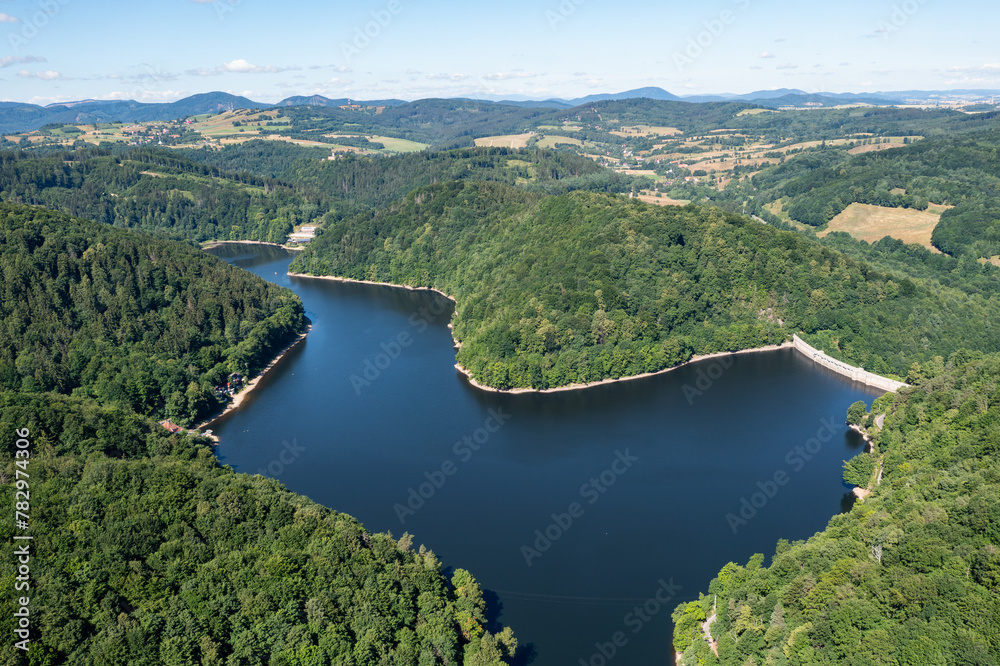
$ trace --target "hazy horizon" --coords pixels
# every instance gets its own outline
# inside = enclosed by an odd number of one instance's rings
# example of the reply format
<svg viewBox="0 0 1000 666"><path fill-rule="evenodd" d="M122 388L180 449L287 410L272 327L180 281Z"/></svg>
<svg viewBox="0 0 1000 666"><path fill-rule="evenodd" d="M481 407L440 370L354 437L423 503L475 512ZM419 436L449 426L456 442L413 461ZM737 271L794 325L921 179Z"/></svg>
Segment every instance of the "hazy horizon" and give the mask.
<svg viewBox="0 0 1000 666"><path fill-rule="evenodd" d="M599 0L515 1L501 5L470 6L447 0L424 6L408 0L374 0L350 5L324 4L308 0L288 9L244 0L185 0L140 7L117 0L96 0L85 5L68 0L0 0L0 79L2 100L44 104L91 99L132 99L142 102L167 102L216 89L270 104L294 95L357 99L459 97L527 99L574 98L654 86L680 96L794 88L810 93L912 90L1000 89L1000 60L991 47L997 7L978 0L948 5L922 0L803 5L782 0L765 4L752 0L723 0L707 5L631 3L602 4Z"/></svg>

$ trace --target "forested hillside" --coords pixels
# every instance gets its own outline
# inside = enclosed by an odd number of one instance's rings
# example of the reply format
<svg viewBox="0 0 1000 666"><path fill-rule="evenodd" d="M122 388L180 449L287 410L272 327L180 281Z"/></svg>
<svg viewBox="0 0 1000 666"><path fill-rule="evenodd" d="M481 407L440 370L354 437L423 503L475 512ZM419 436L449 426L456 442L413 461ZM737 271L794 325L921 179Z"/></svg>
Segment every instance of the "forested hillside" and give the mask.
<svg viewBox="0 0 1000 666"><path fill-rule="evenodd" d="M402 198L415 189L432 184L461 180L498 182L531 190L558 193L582 189L594 191L626 192L635 179L601 167L592 160L572 153L541 149L517 150L506 148L471 148L437 152L420 152L401 155L372 157L343 154L335 160L315 160L306 156L305 149L273 148L276 142L255 141L226 147L220 151L199 150L187 153L193 159L220 168L272 174L286 182L292 182L340 202L340 207L362 208L384 206ZM289 160L294 155L300 155L299 159Z"/></svg>
<svg viewBox="0 0 1000 666"><path fill-rule="evenodd" d="M478 148L381 157L357 157L350 153L333 162L325 159L328 154L275 142L254 141L215 151L204 150L177 152L152 148L116 149L87 147L44 154L29 152L0 152L0 201L41 206L120 227L152 232L172 238L194 240L252 240L283 243L293 227L358 213L396 200L422 186L455 180L493 181L553 193L582 189L617 192L626 191L636 179L602 168L589 159L570 153L549 150L517 151L505 148Z"/></svg>
<svg viewBox="0 0 1000 666"><path fill-rule="evenodd" d="M303 326L302 304L296 296L189 246L25 206L0 206L0 258L4 291L0 304L0 427L8 435L0 453L0 494L8 506L24 510L31 539L29 588L19 588L30 608L30 647L25 653L6 640L0 649L2 664L156 665L457 664L500 666L517 648L510 631L488 634L481 590L471 575L459 568L446 579L435 556L409 539L369 533L354 520L288 491L276 482L222 468L203 437L165 431L151 416L167 415L183 423L219 406L211 387L234 370L251 375ZM7 566L0 576L0 588L6 590L2 629L10 638L18 624L13 612L16 569ZM4 561L15 562L15 525L8 519L0 528Z"/></svg>
<svg viewBox="0 0 1000 666"><path fill-rule="evenodd" d="M291 264L294 271L438 288L457 298L454 334L462 344L457 358L479 382L498 388L547 388L656 371L687 360L694 354L739 350L783 341L798 331L828 352L877 373L905 377L912 364L965 348L1000 349L1000 330L989 324L1000 311L996 271L975 265L969 269L983 274L981 293L972 295L942 284L935 278L885 272L822 246L798 234L779 231L745 218L706 208L658 208L620 197L587 193L545 196L497 185L458 182L424 188L387 209L334 224Z"/></svg>
<svg viewBox="0 0 1000 666"><path fill-rule="evenodd" d="M309 196L300 190L266 177L220 172L163 149L140 148L113 154L110 150L90 147L40 156L25 152L0 152L0 198L6 202L39 205L88 219L120 227L158 233L172 238L194 240L254 240L282 243L294 226L313 221L326 212L321 196Z"/></svg>
<svg viewBox="0 0 1000 666"><path fill-rule="evenodd" d="M323 663L382 664L458 664L499 666L517 647L509 629L494 636L486 632L481 588L468 573L458 568L448 581L432 552L411 546L410 538L368 533L357 521L288 491L277 482L220 467L210 448L188 436L171 435L154 423L121 406L108 407L81 397L0 392L0 425L6 433L27 429L32 456L26 468L31 498L31 643L27 654L15 649L9 640L0 647L0 664L150 665L291 665ZM14 479L14 436L0 453L0 472L7 481ZM14 526L8 519L0 528L5 559L13 562ZM15 569L7 566L0 576L1 588L13 590ZM7 506L14 506L15 484L5 481L0 491ZM12 637L16 620L8 611L0 623L5 634Z"/></svg>
<svg viewBox="0 0 1000 666"><path fill-rule="evenodd" d="M30 392L52 391L95 398L103 404L121 404L141 414L168 416L185 424L220 407L212 388L234 372L252 376L303 328L303 310L299 297L190 247L27 206L0 204L0 268L3 278L0 308L0 389Z"/></svg>
<svg viewBox="0 0 1000 666"><path fill-rule="evenodd" d="M746 565L727 564L699 600L676 608L674 646L684 654L681 664L782 665L994 665L1000 662L1000 433L1000 355L958 354L950 359L944 372L928 378L918 387L876 401L887 416L871 456L881 471L881 482L871 484L875 493L846 513L833 518L826 529L805 542L780 542L767 568L762 555L754 555ZM712 651L701 631L717 603L718 615L710 630L719 656Z"/></svg>

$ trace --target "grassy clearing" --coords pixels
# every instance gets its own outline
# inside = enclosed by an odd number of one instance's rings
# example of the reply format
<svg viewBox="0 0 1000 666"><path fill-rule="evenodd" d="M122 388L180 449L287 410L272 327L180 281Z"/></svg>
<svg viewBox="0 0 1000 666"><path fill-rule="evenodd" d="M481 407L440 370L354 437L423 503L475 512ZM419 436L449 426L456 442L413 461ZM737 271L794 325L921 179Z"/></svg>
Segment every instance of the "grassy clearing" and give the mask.
<svg viewBox="0 0 1000 666"><path fill-rule="evenodd" d="M908 244L917 243L935 252L940 252L931 245L931 235L940 218L940 211L948 208L944 206L936 206L937 212L931 210L921 211L913 209L889 208L865 204L854 203L831 221L825 230L816 235L822 237L834 231L843 231L849 233L852 237L872 243L886 236L898 239Z"/></svg>
<svg viewBox="0 0 1000 666"><path fill-rule="evenodd" d="M475 145L482 147L490 147L495 146L500 147L525 148L529 139L533 136L532 132L516 135L505 135L479 138L475 140Z"/></svg>
<svg viewBox="0 0 1000 666"><path fill-rule="evenodd" d="M369 140L374 142L381 143L386 147L383 151L397 153L418 152L429 148L430 144L421 143L404 139L380 136L369 136Z"/></svg>
<svg viewBox="0 0 1000 666"><path fill-rule="evenodd" d="M658 197L654 194L642 193L637 196L641 201L652 204L662 206L684 206L690 203L690 200L675 199L665 196Z"/></svg>
<svg viewBox="0 0 1000 666"><path fill-rule="evenodd" d="M555 136L550 135L542 137L539 141L537 145L542 148L553 148L560 144L565 145L570 145L582 147L584 145L582 140L573 137Z"/></svg>
<svg viewBox="0 0 1000 666"><path fill-rule="evenodd" d="M610 132L611 134L622 137L638 137L661 136L673 136L683 134L681 130L671 127L640 125L631 127L622 127L621 130Z"/></svg>

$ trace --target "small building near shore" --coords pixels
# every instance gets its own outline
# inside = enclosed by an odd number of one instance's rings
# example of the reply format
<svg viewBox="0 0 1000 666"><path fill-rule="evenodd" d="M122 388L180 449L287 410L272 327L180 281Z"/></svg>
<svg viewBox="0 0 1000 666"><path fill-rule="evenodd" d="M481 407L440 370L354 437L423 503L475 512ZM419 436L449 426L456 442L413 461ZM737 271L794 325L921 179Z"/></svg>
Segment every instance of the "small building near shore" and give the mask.
<svg viewBox="0 0 1000 666"><path fill-rule="evenodd" d="M158 423L172 434L174 434L181 431L183 429L181 427L173 423L171 420L167 419Z"/></svg>

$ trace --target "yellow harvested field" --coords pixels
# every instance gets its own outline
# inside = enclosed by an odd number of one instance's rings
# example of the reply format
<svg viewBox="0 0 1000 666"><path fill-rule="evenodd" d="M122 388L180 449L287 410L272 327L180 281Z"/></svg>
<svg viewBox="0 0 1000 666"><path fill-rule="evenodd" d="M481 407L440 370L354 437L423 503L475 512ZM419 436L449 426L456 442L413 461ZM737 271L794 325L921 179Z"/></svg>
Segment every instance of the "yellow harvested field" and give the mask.
<svg viewBox="0 0 1000 666"><path fill-rule="evenodd" d="M661 197L659 198L654 195L643 194L639 194L638 197L641 201L652 204L663 206L685 206L691 202L688 200L673 199L668 197Z"/></svg>
<svg viewBox="0 0 1000 666"><path fill-rule="evenodd" d="M375 135L371 135L367 137L370 141L383 144L385 147L385 151L402 153L407 152L418 152L424 150L430 146L430 144L422 143L405 139Z"/></svg>
<svg viewBox="0 0 1000 666"><path fill-rule="evenodd" d="M935 206L938 212L899 208L889 208L865 204L853 203L829 223L826 230L817 234L820 238L834 231L843 231L849 233L854 238L872 243L886 236L898 239L908 244L917 243L935 252L941 252L931 245L931 235L940 218L940 211L947 210L948 206Z"/></svg>
<svg viewBox="0 0 1000 666"><path fill-rule="evenodd" d="M610 134L622 137L634 137L639 136L643 137L654 136L673 136L683 134L681 130L671 127L639 125L631 127L624 127L620 130L616 131L611 131Z"/></svg>
<svg viewBox="0 0 1000 666"><path fill-rule="evenodd" d="M510 135L486 137L475 139L475 145L479 147L491 147L493 146L500 147L523 148L527 146L527 142L534 134L530 132L518 135Z"/></svg>
<svg viewBox="0 0 1000 666"><path fill-rule="evenodd" d="M557 136L553 136L544 136L539 140L537 145L542 148L553 148L560 144L567 145L583 146L583 142L579 139L571 137Z"/></svg>

